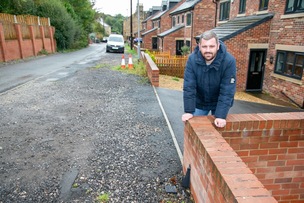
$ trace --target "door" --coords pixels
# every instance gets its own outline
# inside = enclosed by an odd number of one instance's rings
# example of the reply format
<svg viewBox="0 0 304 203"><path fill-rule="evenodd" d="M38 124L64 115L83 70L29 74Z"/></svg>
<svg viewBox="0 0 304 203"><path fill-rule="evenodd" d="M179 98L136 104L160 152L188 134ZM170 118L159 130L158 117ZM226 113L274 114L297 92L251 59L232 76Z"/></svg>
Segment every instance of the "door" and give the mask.
<svg viewBox="0 0 304 203"><path fill-rule="evenodd" d="M249 65L248 72L247 80L246 91L262 91L263 77L264 73L264 69L265 65L264 65L266 57L266 50L251 50L250 53Z"/></svg>
<svg viewBox="0 0 304 203"><path fill-rule="evenodd" d="M182 49L181 49L184 45L184 41L182 40L176 40L176 55L182 55Z"/></svg>
<svg viewBox="0 0 304 203"><path fill-rule="evenodd" d="M152 37L152 48L153 50L157 50L158 48L157 37Z"/></svg>

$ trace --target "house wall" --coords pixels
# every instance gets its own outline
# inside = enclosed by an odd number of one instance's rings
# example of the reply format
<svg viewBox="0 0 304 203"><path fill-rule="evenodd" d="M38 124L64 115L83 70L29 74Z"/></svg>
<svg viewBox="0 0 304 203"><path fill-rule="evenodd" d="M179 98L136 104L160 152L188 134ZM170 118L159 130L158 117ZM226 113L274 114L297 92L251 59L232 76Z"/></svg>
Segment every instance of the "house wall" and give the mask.
<svg viewBox="0 0 304 203"><path fill-rule="evenodd" d="M191 40L192 48L193 49L195 48L197 44L195 39L194 38L194 37L199 35L203 33L203 32L214 28L215 26L216 5L216 4L211 0L207 0L209 1L201 1L194 7L193 14L192 37L191 35L192 42Z"/></svg>
<svg viewBox="0 0 304 203"><path fill-rule="evenodd" d="M270 38L268 56L267 54L268 59L272 56L275 61L276 57L276 50L283 50L297 52L304 52L304 43L303 39L304 33L304 13L284 15L285 4L278 0L270 1L269 12L276 13L272 21L271 28L269 34ZM280 75L274 73L275 63L271 64L268 62L266 67L264 83L264 90L274 96L278 98L286 101L290 101L289 98L293 100L300 106L304 107L304 71L301 80L299 80L284 76ZM285 93L288 97L284 96Z"/></svg>
<svg viewBox="0 0 304 203"><path fill-rule="evenodd" d="M260 44L268 44L269 38L269 33L271 22L272 21L267 21L269 22L264 23L238 35L224 42L227 48L228 52L229 52L236 58L237 74L237 89L240 91L244 91L246 88L248 69L250 51L251 47L256 44L258 46L254 46L258 49L260 49Z"/></svg>
<svg viewBox="0 0 304 203"><path fill-rule="evenodd" d="M179 30L175 32L170 34L163 38L163 50L165 51L169 51L171 55L176 55L176 40L183 39L179 37L184 35L184 30L182 29Z"/></svg>
<svg viewBox="0 0 304 203"><path fill-rule="evenodd" d="M257 14L259 9L259 5L260 1L258 0L247 0L246 3L246 9L244 14L239 14L239 10L240 0L235 0L231 3L230 18L231 19L232 19L236 17L246 16L253 15Z"/></svg>
<svg viewBox="0 0 304 203"><path fill-rule="evenodd" d="M157 37L157 30L154 31L149 33L143 36L143 42L142 46L143 48L151 50L152 48L152 39L153 37ZM159 44L158 45L159 47Z"/></svg>

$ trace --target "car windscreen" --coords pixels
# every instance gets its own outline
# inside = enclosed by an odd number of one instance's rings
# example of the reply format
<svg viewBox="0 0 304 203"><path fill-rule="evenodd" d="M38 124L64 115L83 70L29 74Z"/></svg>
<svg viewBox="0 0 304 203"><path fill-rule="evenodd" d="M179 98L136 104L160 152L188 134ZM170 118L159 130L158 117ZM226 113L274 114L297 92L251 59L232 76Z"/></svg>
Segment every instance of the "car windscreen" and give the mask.
<svg viewBox="0 0 304 203"><path fill-rule="evenodd" d="M123 42L123 38L119 37L118 37L113 36L109 38L109 41L119 42Z"/></svg>

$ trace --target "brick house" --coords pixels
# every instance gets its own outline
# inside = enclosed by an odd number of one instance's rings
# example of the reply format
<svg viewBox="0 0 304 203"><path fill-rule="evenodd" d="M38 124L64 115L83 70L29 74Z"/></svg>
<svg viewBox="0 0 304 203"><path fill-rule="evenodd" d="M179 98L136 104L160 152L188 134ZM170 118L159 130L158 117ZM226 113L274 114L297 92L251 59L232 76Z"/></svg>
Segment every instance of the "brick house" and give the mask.
<svg viewBox="0 0 304 203"><path fill-rule="evenodd" d="M303 75L304 59L304 41L302 37L304 34L304 1L296 0L276 0L272 1L264 0L257 1L253 0L220 0L218 5L217 26L213 30L218 34L220 39L226 44L228 51L232 53L236 58L238 71L237 76L238 80L237 85L238 90L255 91L264 91L279 99L292 101L300 107L304 108L304 79Z"/></svg>
<svg viewBox="0 0 304 203"><path fill-rule="evenodd" d="M160 5L159 7L153 6L149 11L147 15L147 18L143 21L142 22L142 28L140 35L141 33L142 43L142 47L147 49L151 49L152 45L152 34L149 34L152 32L156 30L158 28L154 28L154 25L151 19L162 10L162 7Z"/></svg>
<svg viewBox="0 0 304 203"><path fill-rule="evenodd" d="M158 39L158 34L165 30L169 29L171 26L171 21L169 17L170 10L171 11L176 7L180 1L181 0L163 0L162 3L161 7L161 11L156 14L152 17L150 19L151 27L152 28L141 34L143 39L144 46L143 47L147 49L154 50L162 50L161 42L159 38Z"/></svg>
<svg viewBox="0 0 304 203"><path fill-rule="evenodd" d="M220 39L226 44L228 51L232 53L236 58L237 64L237 87L239 91L263 91L279 99L291 101L301 108L304 108L304 77L303 73L304 61L304 0L298 0L205 0L183 0L177 8L170 12L169 18L171 18L171 28L156 35L158 36L161 46L158 47L163 51L170 51L171 55L180 54L180 48L184 45L188 45L192 51L196 46L198 38L201 33L212 28L219 35ZM152 40L152 37L146 37L145 43ZM162 19L160 26L163 26L162 22L169 22Z"/></svg>
<svg viewBox="0 0 304 203"><path fill-rule="evenodd" d="M181 47L185 45L189 47L191 51L196 47L196 43L195 36L201 34L203 30L207 30L212 29L215 25L214 19L216 15L216 6L215 2L210 0L206 1L198 0L183 0L182 4L170 13L170 18L172 19L171 28L158 35L162 40L164 51L170 51L171 54L176 55L181 55Z"/></svg>

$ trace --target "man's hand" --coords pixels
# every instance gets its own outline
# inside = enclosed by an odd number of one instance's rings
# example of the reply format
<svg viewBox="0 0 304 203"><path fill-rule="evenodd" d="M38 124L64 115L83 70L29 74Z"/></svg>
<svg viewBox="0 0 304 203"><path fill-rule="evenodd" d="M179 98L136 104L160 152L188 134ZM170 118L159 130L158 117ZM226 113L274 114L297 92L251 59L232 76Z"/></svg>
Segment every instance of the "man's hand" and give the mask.
<svg viewBox="0 0 304 203"><path fill-rule="evenodd" d="M189 113L186 113L182 115L182 121L185 122L193 117L193 115Z"/></svg>
<svg viewBox="0 0 304 203"><path fill-rule="evenodd" d="M226 126L226 120L224 119L218 118L217 117L214 121L215 126L222 128Z"/></svg>

